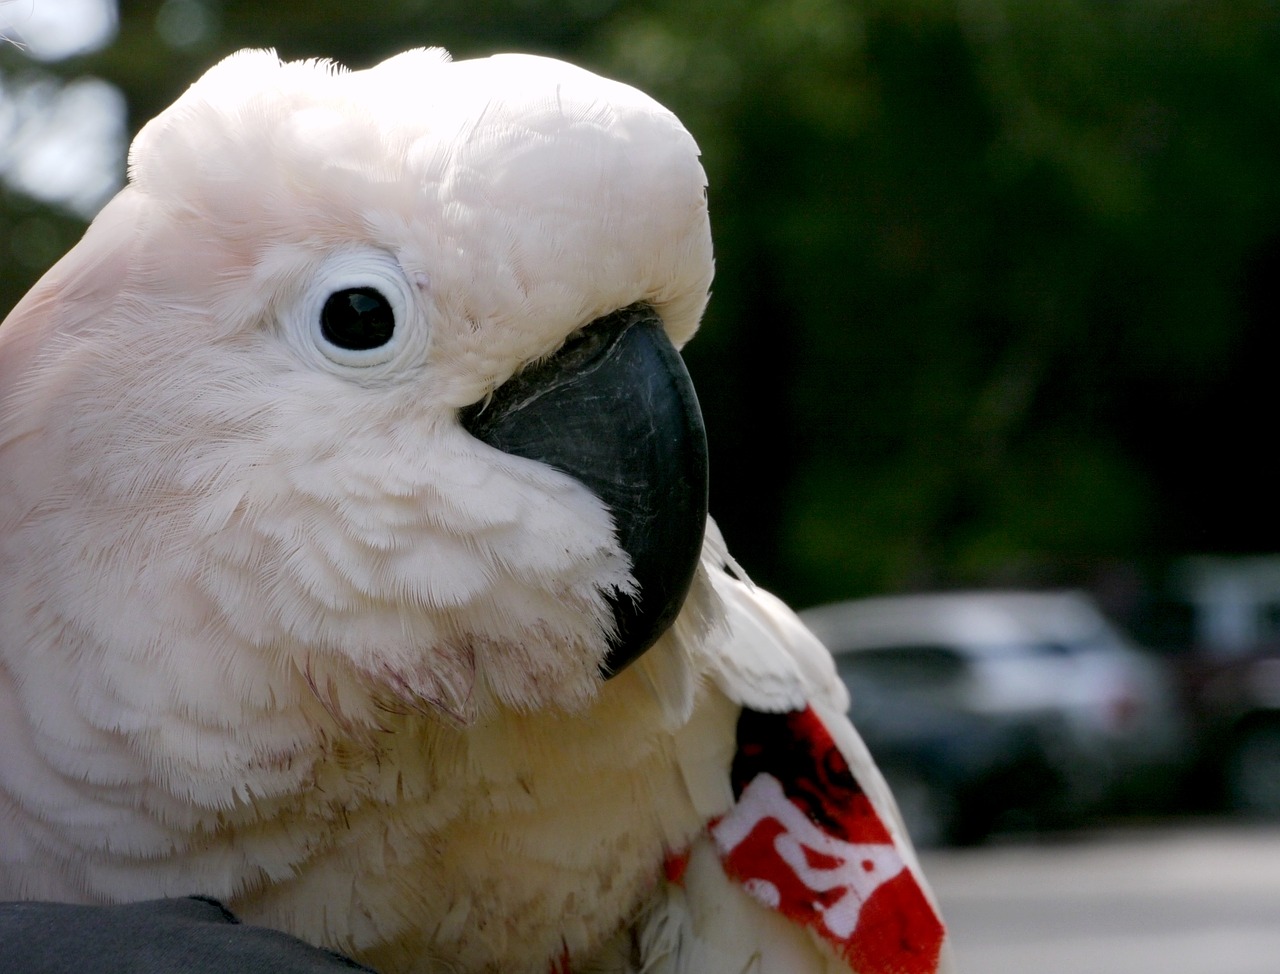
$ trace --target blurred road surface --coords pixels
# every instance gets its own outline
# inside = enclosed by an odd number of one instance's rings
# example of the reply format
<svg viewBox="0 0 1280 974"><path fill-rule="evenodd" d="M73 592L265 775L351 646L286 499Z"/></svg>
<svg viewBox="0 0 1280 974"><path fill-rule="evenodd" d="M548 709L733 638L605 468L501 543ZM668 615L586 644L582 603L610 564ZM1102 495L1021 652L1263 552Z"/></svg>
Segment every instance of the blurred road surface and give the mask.
<svg viewBox="0 0 1280 974"><path fill-rule="evenodd" d="M1105 832L1058 841L926 852L923 865L937 894L954 939L960 974L1280 974L1280 827L1199 825Z"/></svg>

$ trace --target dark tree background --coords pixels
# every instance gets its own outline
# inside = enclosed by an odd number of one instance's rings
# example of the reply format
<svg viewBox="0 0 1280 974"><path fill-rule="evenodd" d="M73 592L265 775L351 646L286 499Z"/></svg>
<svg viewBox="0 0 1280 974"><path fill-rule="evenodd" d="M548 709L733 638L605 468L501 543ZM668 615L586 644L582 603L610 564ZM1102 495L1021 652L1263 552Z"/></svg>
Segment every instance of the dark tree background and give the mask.
<svg viewBox="0 0 1280 974"><path fill-rule="evenodd" d="M1280 228L1280 13L1273 3L865 0L387 0L377 5L338 0L122 0L115 40L92 53L39 64L13 45L0 44L0 140L22 130L15 92L96 76L124 92L130 134L216 59L242 46L273 46L285 57L326 56L359 67L411 45L442 44L462 58L509 48L560 55L645 88L678 113L700 141L709 175L718 264L716 289L702 334L685 352L706 411L713 459L712 509L747 570L797 605L877 591L963 584L1101 584L1108 578L1156 579L1167 560L1186 553L1280 551L1272 430ZM10 188L0 191L0 309L7 309L82 229L83 219Z"/></svg>

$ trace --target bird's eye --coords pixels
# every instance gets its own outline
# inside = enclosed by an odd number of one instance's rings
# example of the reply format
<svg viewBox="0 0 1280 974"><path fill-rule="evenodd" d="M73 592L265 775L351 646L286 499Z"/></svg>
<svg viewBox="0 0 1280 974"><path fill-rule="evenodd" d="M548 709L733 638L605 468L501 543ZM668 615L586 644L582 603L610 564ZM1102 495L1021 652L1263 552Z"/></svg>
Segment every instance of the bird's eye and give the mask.
<svg viewBox="0 0 1280 974"><path fill-rule="evenodd" d="M363 383L374 383L400 375L402 370L423 361L431 332L423 309L424 286L411 281L394 254L371 246L342 247L321 259L301 285L277 304L279 317L300 352L312 364ZM426 279L420 270L417 277Z"/></svg>
<svg viewBox="0 0 1280 974"><path fill-rule="evenodd" d="M395 314L390 303L382 293L372 287L354 287L336 291L327 298L320 313L320 328L322 336L336 347L352 351L366 351L384 346L392 339L396 325Z"/></svg>

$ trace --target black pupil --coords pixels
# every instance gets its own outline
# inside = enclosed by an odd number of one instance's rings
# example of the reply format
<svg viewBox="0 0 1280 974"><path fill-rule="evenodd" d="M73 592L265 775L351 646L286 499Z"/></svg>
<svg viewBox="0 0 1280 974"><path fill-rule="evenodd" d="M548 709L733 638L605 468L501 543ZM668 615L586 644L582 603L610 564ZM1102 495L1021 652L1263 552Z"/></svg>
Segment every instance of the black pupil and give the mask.
<svg viewBox="0 0 1280 974"><path fill-rule="evenodd" d="M394 313L389 303L383 295L373 288L361 287L337 291L327 299L321 313L321 332L325 339L334 345L347 350L360 351L381 347L391 340L395 326Z"/></svg>

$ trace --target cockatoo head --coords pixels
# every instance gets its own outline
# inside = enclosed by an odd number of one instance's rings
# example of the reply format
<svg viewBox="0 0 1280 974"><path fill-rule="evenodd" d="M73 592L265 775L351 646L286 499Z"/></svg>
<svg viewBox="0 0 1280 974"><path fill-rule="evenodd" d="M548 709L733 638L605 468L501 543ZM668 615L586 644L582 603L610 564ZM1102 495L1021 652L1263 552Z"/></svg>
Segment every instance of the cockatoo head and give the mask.
<svg viewBox="0 0 1280 974"><path fill-rule="evenodd" d="M703 175L693 140L671 114L640 92L552 59L510 55L454 63L440 50L413 50L362 72L245 51L218 64L139 134L130 151L130 183L1 329L4 560L16 575L0 608L0 627L98 661L93 693L117 701L158 695L198 720L214 685L264 707L278 703L293 673L340 715L408 706L470 718L494 701L521 708L580 705L671 625L694 574L706 509L705 448L696 403L676 350L695 331L713 274Z"/></svg>

